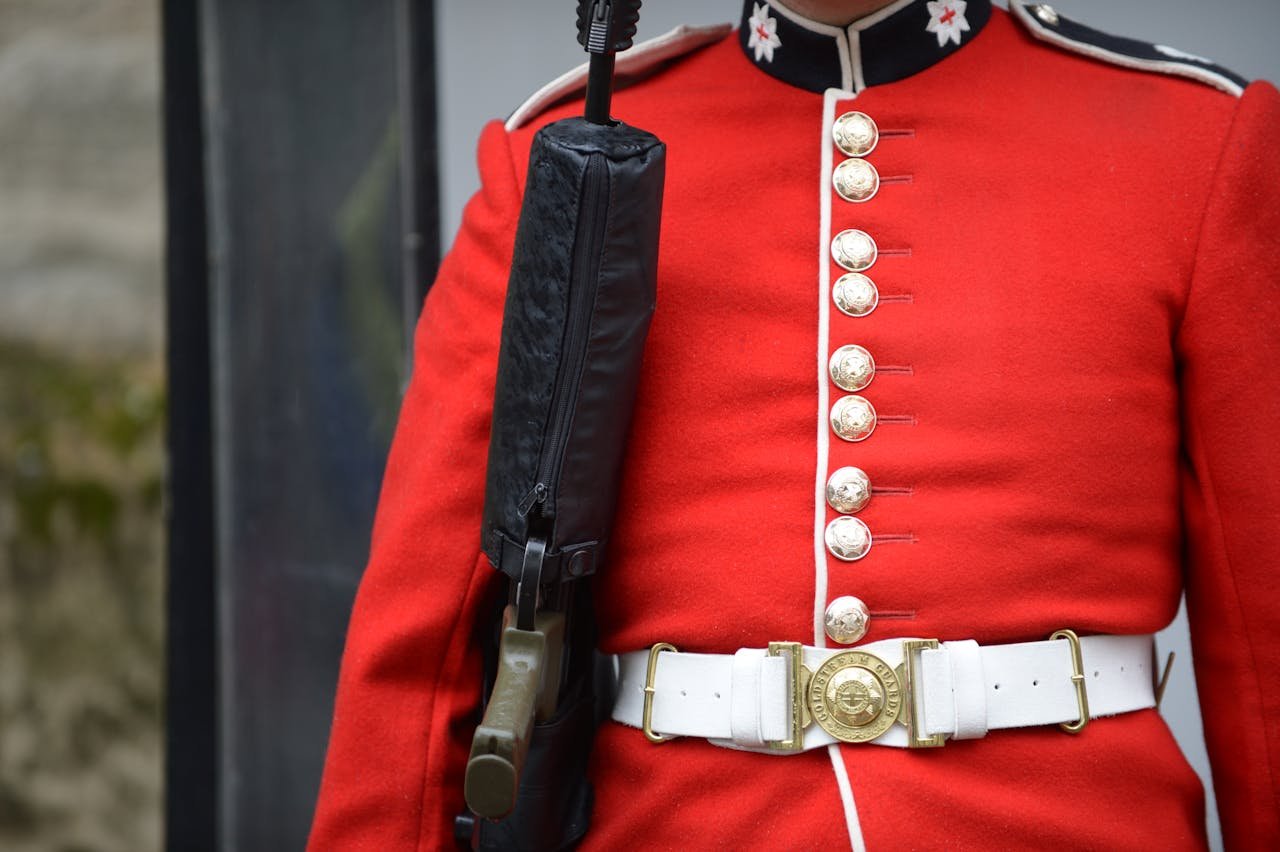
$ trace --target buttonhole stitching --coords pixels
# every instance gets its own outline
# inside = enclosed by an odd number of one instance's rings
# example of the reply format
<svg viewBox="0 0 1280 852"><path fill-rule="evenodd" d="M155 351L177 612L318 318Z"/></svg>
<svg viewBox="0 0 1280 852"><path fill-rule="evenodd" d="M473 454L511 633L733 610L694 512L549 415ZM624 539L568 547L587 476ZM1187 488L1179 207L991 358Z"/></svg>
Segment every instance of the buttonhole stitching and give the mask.
<svg viewBox="0 0 1280 852"><path fill-rule="evenodd" d="M870 615L875 618L880 619L913 619L917 616L915 610L908 611L891 611L871 610Z"/></svg>
<svg viewBox="0 0 1280 852"><path fill-rule="evenodd" d="M873 534L872 539L873 544L890 544L901 543L914 544L919 542L914 533L885 533L883 534Z"/></svg>
<svg viewBox="0 0 1280 852"><path fill-rule="evenodd" d="M914 493L914 487L872 487L871 492L873 496L912 496Z"/></svg>

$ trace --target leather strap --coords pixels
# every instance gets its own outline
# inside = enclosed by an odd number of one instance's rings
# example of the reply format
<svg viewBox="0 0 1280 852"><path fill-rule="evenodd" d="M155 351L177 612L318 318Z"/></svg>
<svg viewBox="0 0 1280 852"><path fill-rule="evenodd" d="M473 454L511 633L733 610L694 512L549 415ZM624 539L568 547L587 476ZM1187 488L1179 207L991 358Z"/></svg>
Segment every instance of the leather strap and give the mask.
<svg viewBox="0 0 1280 852"><path fill-rule="evenodd" d="M990 730L1074 722L1080 718L1070 642L1060 640L981 646L971 640L944 643L918 653L914 688L918 738L938 735L958 739L981 738ZM789 738L792 701L790 663L786 656L770 656L765 649L743 649L732 655L664 652L658 656L654 680L652 730L663 735L703 737L720 746L785 754L768 745ZM1155 706L1153 667L1153 636L1082 636L1080 646L1091 719ZM649 653L646 649L617 656L620 685L612 719L633 727L641 727ZM803 665L812 672L840 651L855 650L872 654L896 669L903 660L903 638L842 649L803 647ZM838 741L814 722L803 730L803 750L818 748ZM871 743L904 748L908 746L906 727L897 723Z"/></svg>

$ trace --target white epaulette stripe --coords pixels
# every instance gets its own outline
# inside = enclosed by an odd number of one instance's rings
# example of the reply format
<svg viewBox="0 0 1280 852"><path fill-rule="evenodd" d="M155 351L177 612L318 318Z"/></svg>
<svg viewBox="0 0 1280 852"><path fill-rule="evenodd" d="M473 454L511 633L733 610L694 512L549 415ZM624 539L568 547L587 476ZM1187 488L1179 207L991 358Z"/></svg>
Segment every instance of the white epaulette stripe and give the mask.
<svg viewBox="0 0 1280 852"><path fill-rule="evenodd" d="M721 39L734 28L730 23L704 26L679 26L662 35L637 44L618 55L614 72L621 76L639 73L653 66ZM505 124L507 132L515 130L550 106L585 89L588 63L584 63L551 81L535 92L510 115Z"/></svg>
<svg viewBox="0 0 1280 852"><path fill-rule="evenodd" d="M1069 38L1044 25L1032 12L1024 0L1009 0L1009 9L1034 38L1049 43L1066 50L1112 64L1136 70L1154 72L1184 77L1206 84L1237 97L1243 94L1244 88L1236 81L1207 67L1202 67L1183 61L1164 61L1140 58L1113 51L1097 45ZM1166 47L1163 52L1169 55L1173 52Z"/></svg>

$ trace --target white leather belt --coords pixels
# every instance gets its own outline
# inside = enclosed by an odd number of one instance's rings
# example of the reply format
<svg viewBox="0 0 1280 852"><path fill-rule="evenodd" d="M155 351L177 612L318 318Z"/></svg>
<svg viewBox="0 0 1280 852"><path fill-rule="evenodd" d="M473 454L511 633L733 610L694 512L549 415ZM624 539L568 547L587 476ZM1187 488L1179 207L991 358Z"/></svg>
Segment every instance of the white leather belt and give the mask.
<svg viewBox="0 0 1280 852"><path fill-rule="evenodd" d="M1059 631L1046 641L982 646L973 641L886 640L846 649L815 648L794 643L771 643L769 649L743 649L734 654L681 653L666 644L618 656L620 689L612 714L614 720L643 730L654 742L676 736L703 737L720 746L774 753L793 753L844 741L903 747L941 746L946 738L969 739L985 736L989 730L1057 724L1074 733L1094 718L1154 707L1157 701L1153 675L1153 636L1077 636L1070 631Z"/></svg>

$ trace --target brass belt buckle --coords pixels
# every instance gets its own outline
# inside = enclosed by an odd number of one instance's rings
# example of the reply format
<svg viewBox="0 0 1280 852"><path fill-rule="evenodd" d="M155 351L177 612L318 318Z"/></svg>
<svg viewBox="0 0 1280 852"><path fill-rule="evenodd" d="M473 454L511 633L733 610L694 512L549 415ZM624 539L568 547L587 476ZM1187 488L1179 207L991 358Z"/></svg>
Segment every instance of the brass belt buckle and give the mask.
<svg viewBox="0 0 1280 852"><path fill-rule="evenodd" d="M894 669L877 656L861 650L846 650L832 655L812 675L806 693L813 718L824 730L842 742L856 743L872 741L889 729L900 717L905 697L901 681Z"/></svg>
<svg viewBox="0 0 1280 852"><path fill-rule="evenodd" d="M1070 629L1063 629L1055 632L1050 636L1050 640L1065 640L1070 644L1073 671L1071 680L1075 688L1078 707L1078 718L1075 722L1061 723L1060 728L1069 733L1076 734L1083 730L1090 721L1090 714L1081 648L1078 635Z"/></svg>
<svg viewBox="0 0 1280 852"><path fill-rule="evenodd" d="M652 728L653 703L655 691L655 680L658 657L663 652L679 653L677 649L669 643L657 643L651 648L649 653L643 703L642 728L647 739L654 743L661 743L669 741L678 737L658 734Z"/></svg>
<svg viewBox="0 0 1280 852"><path fill-rule="evenodd" d="M937 639L905 641L903 645L904 664L897 671L878 657L865 651L849 650L832 655L813 673L804 667L802 657L803 646L797 642L770 642L768 656L787 656L790 661L789 691L791 698L790 736L785 740L767 742L770 749L781 751L801 751L804 747L804 730L812 720L839 741L851 743L867 742L881 736L898 720L906 726L910 748L940 747L946 743L943 735L919 736L915 657L920 650L938 648Z"/></svg>

